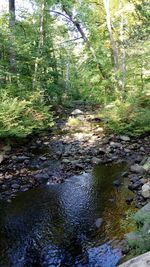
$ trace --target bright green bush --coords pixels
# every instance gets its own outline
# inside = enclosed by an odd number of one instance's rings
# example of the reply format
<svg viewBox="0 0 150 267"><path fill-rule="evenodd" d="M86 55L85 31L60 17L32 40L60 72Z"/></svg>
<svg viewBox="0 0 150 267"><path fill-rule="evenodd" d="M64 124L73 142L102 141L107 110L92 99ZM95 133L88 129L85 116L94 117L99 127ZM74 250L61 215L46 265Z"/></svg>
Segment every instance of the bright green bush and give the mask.
<svg viewBox="0 0 150 267"><path fill-rule="evenodd" d="M24 137L32 133L32 131L36 129L40 129L52 126L53 122L52 121L52 117L49 111L48 107L45 106L43 100L41 93L37 92L33 93L32 95L27 98L23 100L16 97L13 97L9 94L3 91L0 94L0 137L12 136L23 137Z"/></svg>

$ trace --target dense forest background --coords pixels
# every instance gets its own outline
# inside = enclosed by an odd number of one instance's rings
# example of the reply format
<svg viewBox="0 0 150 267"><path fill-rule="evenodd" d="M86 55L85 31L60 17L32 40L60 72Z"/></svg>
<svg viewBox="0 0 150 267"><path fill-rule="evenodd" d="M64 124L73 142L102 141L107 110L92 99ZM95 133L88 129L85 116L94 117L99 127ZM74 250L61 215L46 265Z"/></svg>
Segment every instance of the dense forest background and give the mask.
<svg viewBox="0 0 150 267"><path fill-rule="evenodd" d="M108 128L119 133L126 133L132 135L138 135L150 131L150 22L150 4L148 0L31 0L17 1L9 0L0 11L0 110L0 137L13 136L24 137L36 130L53 126L52 111L60 105L67 106L73 103L101 104L101 115L107 123Z"/></svg>

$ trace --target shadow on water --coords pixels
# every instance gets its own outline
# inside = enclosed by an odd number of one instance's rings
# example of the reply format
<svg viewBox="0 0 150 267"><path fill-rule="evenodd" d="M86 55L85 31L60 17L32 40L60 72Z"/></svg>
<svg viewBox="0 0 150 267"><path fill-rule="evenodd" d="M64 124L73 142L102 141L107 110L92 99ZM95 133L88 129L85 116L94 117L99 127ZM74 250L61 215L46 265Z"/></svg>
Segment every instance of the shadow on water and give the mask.
<svg viewBox="0 0 150 267"><path fill-rule="evenodd" d="M54 266L86 266L115 267L121 257L121 251L112 247L108 241L116 237L122 237L122 231L120 227L120 219L130 207L126 204L125 199L129 193L127 189L125 178L120 178L121 172L127 169L126 163L121 165L98 166L94 169L92 175L85 173L83 175L75 176L65 181L63 184L51 185L21 193L10 203L1 203L0 206L0 266L7 267L30 267L39 266L43 267ZM116 189L112 186L112 182L117 179L121 179L122 184L120 188Z"/></svg>

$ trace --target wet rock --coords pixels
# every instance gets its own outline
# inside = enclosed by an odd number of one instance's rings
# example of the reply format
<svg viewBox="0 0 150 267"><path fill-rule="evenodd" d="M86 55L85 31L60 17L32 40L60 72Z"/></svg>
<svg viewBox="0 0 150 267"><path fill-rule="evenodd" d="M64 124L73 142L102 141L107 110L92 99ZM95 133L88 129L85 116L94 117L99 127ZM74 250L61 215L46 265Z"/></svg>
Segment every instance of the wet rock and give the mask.
<svg viewBox="0 0 150 267"><path fill-rule="evenodd" d="M70 114L73 115L80 115L84 113L80 110L80 109L76 109Z"/></svg>
<svg viewBox="0 0 150 267"><path fill-rule="evenodd" d="M146 161L144 165L143 164L144 171L145 169L148 173L150 170L150 156Z"/></svg>
<svg viewBox="0 0 150 267"><path fill-rule="evenodd" d="M130 137L129 136L121 135L120 138L121 140L126 142L129 141L130 141Z"/></svg>
<svg viewBox="0 0 150 267"><path fill-rule="evenodd" d="M39 145L40 145L42 141L39 139L37 141L36 139L36 144Z"/></svg>
<svg viewBox="0 0 150 267"><path fill-rule="evenodd" d="M85 161L86 163L90 163L91 162L91 158L89 157L90 158L86 158Z"/></svg>
<svg viewBox="0 0 150 267"><path fill-rule="evenodd" d="M26 192L24 191L30 190L28 189L32 186L27 184L25 185L23 185L20 187L21 191Z"/></svg>
<svg viewBox="0 0 150 267"><path fill-rule="evenodd" d="M136 176L130 176L130 181L133 183L137 183L135 182L139 181L140 177Z"/></svg>
<svg viewBox="0 0 150 267"><path fill-rule="evenodd" d="M142 196L145 198L150 198L150 182L147 183L142 186Z"/></svg>
<svg viewBox="0 0 150 267"><path fill-rule="evenodd" d="M42 183L43 181L43 183L47 181L49 177L49 174L44 172L40 173L39 173L34 176L34 177L38 182Z"/></svg>
<svg viewBox="0 0 150 267"><path fill-rule="evenodd" d="M113 184L112 182L113 186L118 187L122 184L121 183L119 180L115 180L114 182L113 180Z"/></svg>
<svg viewBox="0 0 150 267"><path fill-rule="evenodd" d="M48 184L50 184L50 180L54 183L57 184L62 183L64 180L59 176L57 176L53 175L52 178L53 179L49 179Z"/></svg>
<svg viewBox="0 0 150 267"><path fill-rule="evenodd" d="M21 155L23 156L17 156L15 159L16 162L21 163L25 161L26 160L28 160L31 159L27 156Z"/></svg>
<svg viewBox="0 0 150 267"><path fill-rule="evenodd" d="M12 179L13 177L13 175L9 174L6 173L5 175L5 179Z"/></svg>
<svg viewBox="0 0 150 267"><path fill-rule="evenodd" d="M131 150L126 148L125 147L124 152L128 154L131 153Z"/></svg>
<svg viewBox="0 0 150 267"><path fill-rule="evenodd" d="M63 160L62 158L62 163L68 163L66 164L70 163L70 160L65 158Z"/></svg>
<svg viewBox="0 0 150 267"><path fill-rule="evenodd" d="M117 142L112 142L114 141L110 142L110 147L117 148L121 148L122 146L122 144Z"/></svg>
<svg viewBox="0 0 150 267"><path fill-rule="evenodd" d="M83 164L79 163L75 164L75 167L79 169L84 169L85 166Z"/></svg>
<svg viewBox="0 0 150 267"><path fill-rule="evenodd" d="M147 183L148 181L149 180L145 178L141 178L140 180L143 185Z"/></svg>
<svg viewBox="0 0 150 267"><path fill-rule="evenodd" d="M102 160L96 157L93 157L91 161L93 164L98 164L102 163Z"/></svg>
<svg viewBox="0 0 150 267"><path fill-rule="evenodd" d="M128 177L129 173L126 171L122 173L121 176L124 177Z"/></svg>
<svg viewBox="0 0 150 267"><path fill-rule="evenodd" d="M140 147L140 151L145 152L145 151L144 147Z"/></svg>
<svg viewBox="0 0 150 267"><path fill-rule="evenodd" d="M11 188L15 189L19 189L20 187L20 185L16 183L14 184L13 185L12 183Z"/></svg>
<svg viewBox="0 0 150 267"><path fill-rule="evenodd" d="M115 161L118 160L118 156L117 155L115 156L111 156L111 160Z"/></svg>
<svg viewBox="0 0 150 267"><path fill-rule="evenodd" d="M98 155L98 150L95 148L91 148L90 152L93 156L96 155L94 156Z"/></svg>
<svg viewBox="0 0 150 267"><path fill-rule="evenodd" d="M126 203L129 205L132 203L134 198L133 197L129 197L126 199Z"/></svg>
<svg viewBox="0 0 150 267"><path fill-rule="evenodd" d="M56 154L58 158L61 158L62 154L62 152L60 151L56 151Z"/></svg>
<svg viewBox="0 0 150 267"><path fill-rule="evenodd" d="M98 218L97 220L96 218L95 225L97 229L98 227L98 229L102 226L103 222L103 219L102 218Z"/></svg>
<svg viewBox="0 0 150 267"><path fill-rule="evenodd" d="M3 190L6 190L7 189L7 185L3 184L1 185L3 186L1 186Z"/></svg>
<svg viewBox="0 0 150 267"><path fill-rule="evenodd" d="M143 174L145 171L145 169L143 168L144 167L138 164L135 164L131 166L130 169L132 172Z"/></svg>
<svg viewBox="0 0 150 267"><path fill-rule="evenodd" d="M84 169L84 165L79 161L81 160L71 160L70 162L73 168L79 168Z"/></svg>
<svg viewBox="0 0 150 267"><path fill-rule="evenodd" d="M46 161L48 159L46 157L42 156L40 156L40 160L42 161Z"/></svg>
<svg viewBox="0 0 150 267"><path fill-rule="evenodd" d="M140 187L138 186L141 186L141 182L137 181L136 183L130 184L128 185L128 189L132 191L136 190Z"/></svg>
<svg viewBox="0 0 150 267"><path fill-rule="evenodd" d="M3 173L0 173L0 179L3 179L4 177Z"/></svg>
<svg viewBox="0 0 150 267"><path fill-rule="evenodd" d="M139 155L135 158L135 163L140 163L142 161L143 157Z"/></svg>

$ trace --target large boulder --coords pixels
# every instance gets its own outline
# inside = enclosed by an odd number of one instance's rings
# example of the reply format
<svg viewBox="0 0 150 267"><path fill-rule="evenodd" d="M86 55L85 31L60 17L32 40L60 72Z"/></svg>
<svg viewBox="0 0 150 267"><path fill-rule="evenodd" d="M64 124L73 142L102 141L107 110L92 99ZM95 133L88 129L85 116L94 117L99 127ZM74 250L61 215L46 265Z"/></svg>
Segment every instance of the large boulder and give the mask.
<svg viewBox="0 0 150 267"><path fill-rule="evenodd" d="M150 252L146 252L148 253L143 254L128 261L118 266L121 267L146 267L150 266Z"/></svg>

